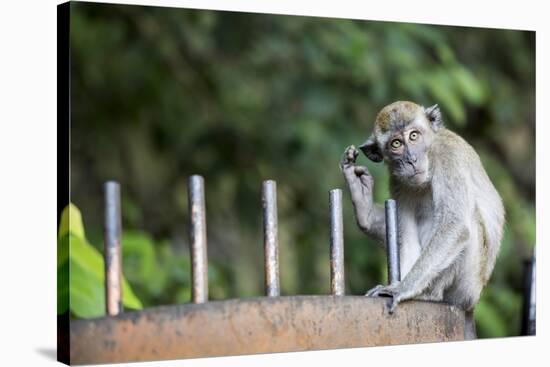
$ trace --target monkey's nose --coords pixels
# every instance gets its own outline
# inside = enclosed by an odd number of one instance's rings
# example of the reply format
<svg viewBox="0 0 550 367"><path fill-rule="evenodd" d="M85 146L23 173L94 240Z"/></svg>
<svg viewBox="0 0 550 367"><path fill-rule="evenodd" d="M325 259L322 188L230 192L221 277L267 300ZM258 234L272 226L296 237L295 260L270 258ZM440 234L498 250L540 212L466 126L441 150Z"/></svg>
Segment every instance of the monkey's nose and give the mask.
<svg viewBox="0 0 550 367"><path fill-rule="evenodd" d="M415 154L410 154L408 158L408 162L413 164L417 163L417 155Z"/></svg>

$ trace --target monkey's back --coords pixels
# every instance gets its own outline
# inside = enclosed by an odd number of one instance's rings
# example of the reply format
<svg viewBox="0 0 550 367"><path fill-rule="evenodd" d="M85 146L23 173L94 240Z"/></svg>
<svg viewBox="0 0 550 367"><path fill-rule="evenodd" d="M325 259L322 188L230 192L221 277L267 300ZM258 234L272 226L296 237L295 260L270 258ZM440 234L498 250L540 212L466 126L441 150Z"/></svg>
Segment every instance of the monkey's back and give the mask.
<svg viewBox="0 0 550 367"><path fill-rule="evenodd" d="M478 223L478 236L481 241L480 246L484 257L479 262L480 278L483 286L487 283L493 270L502 240L505 212L502 200L484 168L480 158L472 146L457 134L447 129L441 129L438 133L439 144L436 143L436 154L446 154L457 166L452 168L462 172L463 185L470 188L472 200L471 214L474 222Z"/></svg>

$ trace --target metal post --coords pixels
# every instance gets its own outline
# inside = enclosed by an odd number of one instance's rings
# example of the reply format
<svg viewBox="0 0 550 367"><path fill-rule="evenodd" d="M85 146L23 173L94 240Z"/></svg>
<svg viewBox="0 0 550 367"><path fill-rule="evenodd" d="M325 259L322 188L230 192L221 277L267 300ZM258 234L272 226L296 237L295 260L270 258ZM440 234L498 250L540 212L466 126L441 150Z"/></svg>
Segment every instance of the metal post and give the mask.
<svg viewBox="0 0 550 367"><path fill-rule="evenodd" d="M263 182L262 189L263 223L265 261L264 259L265 275L265 285L266 295L272 297L276 297L280 295L279 280L278 240L277 196L276 193L276 182L272 180L267 180Z"/></svg>
<svg viewBox="0 0 550 367"><path fill-rule="evenodd" d="M342 201L342 189L334 189L329 191L330 223L330 269L331 295L342 296L345 294L344 261L344 249L343 226Z"/></svg>
<svg viewBox="0 0 550 367"><path fill-rule="evenodd" d="M105 283L106 305L106 311L108 315L117 315L123 311L122 301L121 240L121 221L120 198L120 186L117 182L109 181L104 184L104 233Z"/></svg>
<svg viewBox="0 0 550 367"><path fill-rule="evenodd" d="M194 175L189 178L188 185L189 212L190 220L190 245L192 272L192 303L203 303L208 301L208 275L207 252L206 223L205 205L204 184L204 180L202 176L198 175Z"/></svg>
<svg viewBox="0 0 550 367"><path fill-rule="evenodd" d="M524 287L523 310L521 330L521 335L536 335L536 259L535 254L528 260L524 261Z"/></svg>
<svg viewBox="0 0 550 367"><path fill-rule="evenodd" d="M393 284L400 281L400 269L399 248L398 241L397 218L397 212L396 201L392 199L385 200L386 237L387 260L388 268L388 283Z"/></svg>

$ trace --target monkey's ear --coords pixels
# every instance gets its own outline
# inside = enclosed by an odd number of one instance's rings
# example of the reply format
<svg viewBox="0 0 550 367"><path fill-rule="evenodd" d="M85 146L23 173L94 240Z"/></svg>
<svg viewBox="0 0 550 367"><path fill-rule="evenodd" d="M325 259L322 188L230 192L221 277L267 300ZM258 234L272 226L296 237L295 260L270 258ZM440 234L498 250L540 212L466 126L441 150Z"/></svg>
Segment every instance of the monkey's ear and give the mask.
<svg viewBox="0 0 550 367"><path fill-rule="evenodd" d="M358 147L369 159L375 162L381 162L383 159L382 151L380 149L374 137L374 135L371 135L365 142Z"/></svg>
<svg viewBox="0 0 550 367"><path fill-rule="evenodd" d="M443 122L441 114L441 112L438 105L436 104L434 105L424 109L426 117L427 117L430 122L433 131L438 131L442 126L443 128Z"/></svg>

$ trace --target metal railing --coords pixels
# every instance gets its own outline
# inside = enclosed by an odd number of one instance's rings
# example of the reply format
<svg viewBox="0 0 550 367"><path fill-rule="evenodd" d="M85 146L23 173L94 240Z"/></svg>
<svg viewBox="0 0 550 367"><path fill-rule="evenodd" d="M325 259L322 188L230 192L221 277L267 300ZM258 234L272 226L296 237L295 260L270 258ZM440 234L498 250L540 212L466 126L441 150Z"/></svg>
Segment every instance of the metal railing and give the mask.
<svg viewBox="0 0 550 367"><path fill-rule="evenodd" d="M116 315L122 312L121 276L121 236L120 185L113 181L105 183L105 219L104 223L105 243L105 275L107 315ZM208 301L208 274L205 193L203 176L193 175L188 179L188 189L190 228L190 250L192 269L192 303L203 303ZM278 218L277 207L277 186L274 180L265 180L262 185L263 228L264 244L265 294L269 297L280 297L279 266ZM345 292L344 261L344 239L342 189L329 190L330 230L330 289L332 295L343 296ZM397 235L397 209L395 200L389 199L385 201L386 217L386 234L389 284L400 281L399 258L399 251Z"/></svg>
<svg viewBox="0 0 550 367"><path fill-rule="evenodd" d="M208 302L208 274L205 193L203 176L192 175L188 182L192 292L191 303L181 305L154 307L140 311L123 312L122 298L120 185L109 181L105 185L105 279L107 316L95 319L70 321L70 362L77 364L118 362L274 352L397 344L464 339L464 313L453 306L426 302L406 302L391 316L384 310L387 299L345 295L343 215L342 189L329 190L330 258L330 296L281 296L279 278L279 250L276 181L264 180L262 187L263 230L264 242L265 297ZM386 201L386 233L389 284L400 280L396 202L390 199Z"/></svg>

